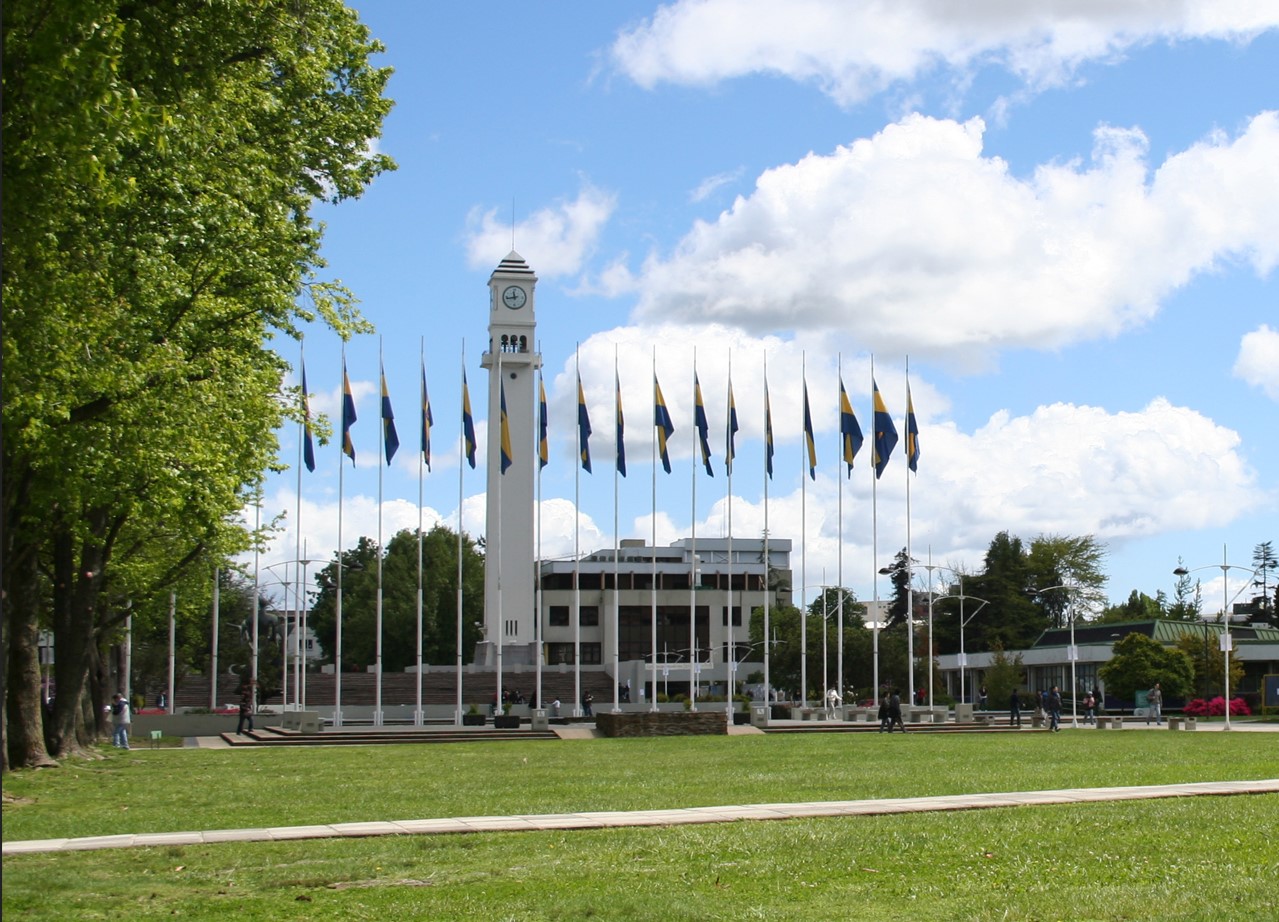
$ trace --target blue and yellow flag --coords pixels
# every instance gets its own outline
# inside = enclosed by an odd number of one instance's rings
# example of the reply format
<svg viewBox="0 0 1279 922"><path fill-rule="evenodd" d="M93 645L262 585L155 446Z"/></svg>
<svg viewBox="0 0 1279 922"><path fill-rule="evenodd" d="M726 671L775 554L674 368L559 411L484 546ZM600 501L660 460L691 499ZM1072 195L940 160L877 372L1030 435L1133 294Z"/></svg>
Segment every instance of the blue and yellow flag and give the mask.
<svg viewBox="0 0 1279 922"><path fill-rule="evenodd" d="M913 472L917 472L917 464L920 453L918 430L909 383L907 383L907 399L906 436L906 452L909 469Z"/></svg>
<svg viewBox="0 0 1279 922"><path fill-rule="evenodd" d="M728 385L728 412L726 428L726 473L731 476L733 463L735 456L735 436L739 429L737 414L732 386L730 377Z"/></svg>
<svg viewBox="0 0 1279 922"><path fill-rule="evenodd" d="M383 428L385 457L389 466L399 446L399 439L394 420L394 415L385 377L384 368L380 368L381 400L381 416Z"/></svg>
<svg viewBox="0 0 1279 922"><path fill-rule="evenodd" d="M701 454L704 467L708 475L713 477L713 471L710 460L711 454L708 440L709 428L698 377L695 370L694 385L694 423L698 433Z"/></svg>
<svg viewBox="0 0 1279 922"><path fill-rule="evenodd" d="M579 373L577 380L579 446L579 452L582 468L590 474L592 470L589 447L589 438L592 431Z"/></svg>
<svg viewBox="0 0 1279 922"><path fill-rule="evenodd" d="M313 435L309 407L309 400L304 360L301 365L301 408L303 420L303 460L308 471L314 472L316 465L315 459Z"/></svg>
<svg viewBox="0 0 1279 922"><path fill-rule="evenodd" d="M431 446L430 442L431 428L433 424L433 415L431 410L424 365L421 371L421 450L428 472L431 468Z"/></svg>
<svg viewBox="0 0 1279 922"><path fill-rule="evenodd" d="M539 377L538 381L539 389L538 443L539 469L543 468L549 463L548 432L548 414L546 396L542 377L539 371Z"/></svg>
<svg viewBox="0 0 1279 922"><path fill-rule="evenodd" d="M500 384L500 472L504 475L513 462L509 424L503 379Z"/></svg>
<svg viewBox="0 0 1279 922"><path fill-rule="evenodd" d="M857 421L849 400L841 377L839 384L840 406L840 424L842 457L847 466L847 475L851 477L856 454L861 448L864 442L863 433Z"/></svg>
<svg viewBox="0 0 1279 922"><path fill-rule="evenodd" d="M873 402L873 422L875 434L874 443L874 463L876 479L881 476L898 441L898 433L885 405L876 383L872 376Z"/></svg>
<svg viewBox="0 0 1279 922"><path fill-rule="evenodd" d="M658 380L654 374L655 415L654 419L658 448L664 471L669 474L672 470L668 452L668 442L675 430L672 420L662 394Z"/></svg>
<svg viewBox="0 0 1279 922"><path fill-rule="evenodd" d="M771 479L773 475L774 444L771 413L771 407L768 384L765 377L764 386L764 399L765 431L764 435L766 455L766 476Z"/></svg>
<svg viewBox="0 0 1279 922"><path fill-rule="evenodd" d="M351 436L350 429L357 419L355 406L344 359L343 362L343 394L342 417L342 452L352 460L354 467L355 461L355 452Z"/></svg>
<svg viewBox="0 0 1279 922"><path fill-rule="evenodd" d="M476 466L476 442L475 429L465 371L463 368L462 407L462 422L464 450L467 461L473 470Z"/></svg>
<svg viewBox="0 0 1279 922"><path fill-rule="evenodd" d="M806 377L803 382L803 416L804 436L808 460L810 479L815 480L816 455L815 442L811 417L809 400L806 382Z"/></svg>
<svg viewBox="0 0 1279 922"><path fill-rule="evenodd" d="M616 469L621 476L626 477L626 463L624 439L624 418L620 387L620 380L615 370L616 416Z"/></svg>

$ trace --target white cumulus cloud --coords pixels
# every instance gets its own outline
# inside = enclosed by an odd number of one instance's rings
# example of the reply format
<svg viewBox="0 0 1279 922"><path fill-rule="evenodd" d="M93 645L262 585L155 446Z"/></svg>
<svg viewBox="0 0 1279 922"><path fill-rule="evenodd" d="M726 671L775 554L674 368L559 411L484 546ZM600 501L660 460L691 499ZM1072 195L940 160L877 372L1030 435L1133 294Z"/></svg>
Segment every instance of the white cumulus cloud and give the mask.
<svg viewBox="0 0 1279 922"><path fill-rule="evenodd" d="M1234 374L1251 385L1259 388L1272 400L1279 401L1279 330L1274 330L1264 323L1260 328L1243 336L1234 369Z"/></svg>
<svg viewBox="0 0 1279 922"><path fill-rule="evenodd" d="M586 183L575 199L558 202L537 211L514 226L496 208L487 210L473 209L469 216L466 245L468 264L475 268L494 267L512 248L512 237L516 244L515 248L542 277L570 276L580 272L587 258L594 252L600 235L616 207L615 195Z"/></svg>

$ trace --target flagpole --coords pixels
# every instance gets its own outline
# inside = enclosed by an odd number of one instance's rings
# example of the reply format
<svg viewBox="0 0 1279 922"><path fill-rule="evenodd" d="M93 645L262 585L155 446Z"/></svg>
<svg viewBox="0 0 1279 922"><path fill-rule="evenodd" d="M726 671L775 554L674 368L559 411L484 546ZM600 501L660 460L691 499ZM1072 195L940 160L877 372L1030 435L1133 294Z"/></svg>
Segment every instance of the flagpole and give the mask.
<svg viewBox="0 0 1279 922"><path fill-rule="evenodd" d="M650 549L652 573L651 584L651 599L649 708L650 712L658 712L656 679L657 669L657 616L658 612L657 593L658 576L657 571L656 526L656 482L657 454L659 438L658 429L661 423L658 409L662 403L659 399L659 388L656 376L656 348L654 345L652 361L654 388L654 422L652 448L652 476L651 543Z"/></svg>
<svg viewBox="0 0 1279 922"><path fill-rule="evenodd" d="M542 640L542 589L541 572L542 550L542 471L549 459L543 452L545 448L546 411L543 372L539 363L538 372L538 444L537 448L538 462L536 488L537 492L536 519L537 563L535 569L535 608L536 616L534 622L535 688L535 708L545 710L542 689L542 665L543 661Z"/></svg>
<svg viewBox="0 0 1279 922"><path fill-rule="evenodd" d="M210 681L210 711L217 711L217 683L219 671L218 663L219 647L220 572L220 568L215 566L213 573L212 600L211 619L212 623Z"/></svg>
<svg viewBox="0 0 1279 922"><path fill-rule="evenodd" d="M871 560L875 617L873 623L873 682L877 701L881 697L879 671L879 624L880 612L878 590L877 509L877 474L876 467L880 460L878 456L879 434L879 423L876 415L877 407L872 403L872 422L876 438L873 463L869 465L872 478L872 562ZM872 353L870 359L873 394L875 389L874 374L874 361Z"/></svg>
<svg viewBox="0 0 1279 922"><path fill-rule="evenodd" d="M505 629L502 584L503 543L502 538L502 517L499 513L497 517L497 555L496 596L497 610L496 626L496 685L494 715L502 715L506 714L503 681L503 654ZM503 349L499 344L496 365L497 376L499 383L499 442L498 449L499 475L497 479L497 510L502 509L502 498L505 469L502 459L506 446L502 437L506 432L504 389L504 380L502 376L502 367ZM491 459L494 455L490 449L487 456Z"/></svg>
<svg viewBox="0 0 1279 922"><path fill-rule="evenodd" d="M259 703L258 696L260 608L259 563L260 557L257 543L255 540L254 561L252 628L251 635L252 644L251 653L251 701L254 714ZM261 485L256 488L255 505L255 536L261 531Z"/></svg>
<svg viewBox="0 0 1279 922"><path fill-rule="evenodd" d="M580 373L580 344L575 346L575 369L577 385L578 407L578 462L575 466L575 491L574 508L575 514L574 545L573 604L574 678L575 698L572 715L579 718L583 716L581 682L580 639L580 475L583 458L582 448L583 444L582 416L583 394Z"/></svg>
<svg viewBox="0 0 1279 922"><path fill-rule="evenodd" d="M334 696L333 726L339 729L342 725L341 700L342 678L343 581L344 564L342 542L344 484L344 459L349 438L349 433L346 406L349 390L345 358L345 340L342 341L341 352L342 378L341 383L343 404L342 423L342 437L343 443L338 454L339 468L339 494L337 522L337 537L335 631Z"/></svg>
<svg viewBox="0 0 1279 922"><path fill-rule="evenodd" d="M429 433L428 424L429 400L426 384L424 352L424 336L420 336L421 400L419 410L420 415L421 441L417 462L418 478L417 567L417 581L415 607L415 651L416 673L414 727L422 727L424 722L423 703L423 617L424 595L423 526L424 480L424 463L429 451Z"/></svg>
<svg viewBox="0 0 1279 922"><path fill-rule="evenodd" d="M621 469L624 463L623 421L618 366L618 347L615 342L615 392L616 407L615 436L616 440L614 473L613 477L614 495L613 511L614 523L614 548L613 615L612 633L613 641L613 676L614 696L613 713L620 713L619 664L619 651L618 634L620 622L620 559L619 522L619 480Z"/></svg>
<svg viewBox="0 0 1279 922"><path fill-rule="evenodd" d="M731 348L728 360L727 408L726 423L727 538L727 622L726 669L727 673L726 690L726 721L730 727L733 722L733 695L735 688L736 655L735 640L733 629L732 586L733 569L732 546L732 468L734 451L733 436L733 424L736 420L731 378Z"/></svg>
<svg viewBox="0 0 1279 922"><path fill-rule="evenodd" d="M299 564L302 554L301 499L302 485L303 450L305 442L307 421L305 386L303 382L301 397L303 412L299 425L299 436L295 502L295 511L294 628L294 639L300 650L300 638L299 629L304 588L301 581ZM288 711L289 635L289 623L286 610L284 634L283 703L284 710ZM299 367L304 368L304 341L299 340ZM295 677L294 686L295 704L299 704L298 690L300 680ZM299 657L295 655L294 664L296 670Z"/></svg>
<svg viewBox="0 0 1279 922"><path fill-rule="evenodd" d="M467 440L466 433L466 415L469 409L467 405L469 401L465 372L465 342L463 338L461 352L462 396L462 430L459 447L458 514L457 541L456 633L456 689L455 726L462 726L463 704L463 513L464 489L464 472L466 461Z"/></svg>
<svg viewBox="0 0 1279 922"><path fill-rule="evenodd" d="M843 554L843 485L846 478L845 472L838 472L837 515L838 523L837 578L838 595L837 606L837 687L842 700L845 688L844 681L844 601L842 564ZM837 357L837 364L840 395L839 411L842 417L843 406L842 361L842 352ZM840 433L841 455L845 451L844 439L846 438L841 417Z"/></svg>
<svg viewBox="0 0 1279 922"><path fill-rule="evenodd" d="M378 470L377 561L377 583L375 613L375 643L374 656L375 678L375 701L373 719L373 726L378 727L383 726L382 689L383 646L383 560L384 556L383 539L383 464L379 462L377 466ZM379 379L381 387L382 405L380 415L382 419L384 446L385 444L385 419L387 398L382 348L382 338L379 334Z"/></svg>
<svg viewBox="0 0 1279 922"><path fill-rule="evenodd" d="M693 417L692 423L691 482L690 587L689 615L690 621L689 686L690 712L697 712L698 643L696 633L696 594L697 572L696 533L696 490L698 459L698 431L697 408L699 393L697 374L696 346L693 348L694 381L692 407ZM708 666L710 652L708 648Z"/></svg>
<svg viewBox="0 0 1279 922"><path fill-rule="evenodd" d="M911 421L909 417L911 404L909 382L909 356L905 360L907 418L903 427L907 434L907 463L904 473L906 484L906 559L907 581L908 673L909 692L913 703L916 699L914 642L914 623L911 524L911 504L910 429Z"/></svg>
<svg viewBox="0 0 1279 922"><path fill-rule="evenodd" d="M806 544L807 540L806 519L806 483L808 478L804 469L811 460L808 454L808 445L809 431L805 428L801 453L801 580L799 600L801 635L801 685L800 704L801 708L807 708L807 616L804 606L807 587L806 578ZM809 425L806 379L806 352L802 352L801 357L805 426Z"/></svg>
<svg viewBox="0 0 1279 922"><path fill-rule="evenodd" d="M765 349L763 357L765 459L763 506L764 523L763 530L764 592L764 619L763 626L765 703L769 708L770 717L772 704L770 623L771 594L769 552L769 485L772 473L771 466L772 440L771 409L769 401L767 369L767 353Z"/></svg>

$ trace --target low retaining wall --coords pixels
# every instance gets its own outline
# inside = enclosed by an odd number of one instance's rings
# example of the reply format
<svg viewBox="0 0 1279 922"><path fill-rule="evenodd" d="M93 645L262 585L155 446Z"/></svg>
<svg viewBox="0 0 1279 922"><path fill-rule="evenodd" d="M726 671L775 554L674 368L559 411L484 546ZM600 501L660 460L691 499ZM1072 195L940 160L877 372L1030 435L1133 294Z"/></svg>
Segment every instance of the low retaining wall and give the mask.
<svg viewBox="0 0 1279 922"><path fill-rule="evenodd" d="M636 737L690 735L727 735L727 723L724 711L706 711L692 712L599 713L595 715L596 728L604 737Z"/></svg>

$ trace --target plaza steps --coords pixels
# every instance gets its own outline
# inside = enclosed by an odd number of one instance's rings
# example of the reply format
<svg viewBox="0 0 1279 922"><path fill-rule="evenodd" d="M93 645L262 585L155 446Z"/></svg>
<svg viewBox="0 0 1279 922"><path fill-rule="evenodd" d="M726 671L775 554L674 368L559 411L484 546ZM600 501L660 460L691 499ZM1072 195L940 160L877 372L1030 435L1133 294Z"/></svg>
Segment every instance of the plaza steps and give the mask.
<svg viewBox="0 0 1279 922"><path fill-rule="evenodd" d="M991 723L975 722L937 724L933 723L918 723L906 725L908 733L950 734L967 733L997 734L1004 733L1043 733L1050 732L1047 727L1033 728L1028 720L1020 727L1013 727ZM880 733L879 724L875 722L806 721L780 725L773 723L763 729L765 733Z"/></svg>
<svg viewBox="0 0 1279 922"><path fill-rule="evenodd" d="M500 729L488 727L458 728L451 725L442 729L330 730L308 734L273 726L252 730L243 735L228 731L220 734L222 740L234 748L259 747L333 746L473 742L559 740L555 732L527 729Z"/></svg>

